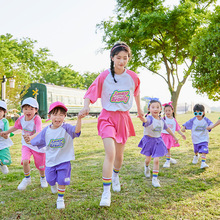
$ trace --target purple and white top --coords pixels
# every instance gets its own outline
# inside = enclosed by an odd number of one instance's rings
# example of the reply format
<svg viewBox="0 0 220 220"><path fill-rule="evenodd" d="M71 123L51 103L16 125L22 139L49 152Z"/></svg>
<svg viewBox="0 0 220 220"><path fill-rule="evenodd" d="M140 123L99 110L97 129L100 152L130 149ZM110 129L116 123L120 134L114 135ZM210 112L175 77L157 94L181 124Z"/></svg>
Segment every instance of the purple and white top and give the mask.
<svg viewBox="0 0 220 220"><path fill-rule="evenodd" d="M155 137L157 138L161 136L161 133L164 128L166 130L168 128L165 121L163 120L165 119L160 118L159 120L154 118L153 116L149 115L148 115L146 119L147 119L147 122L145 123L143 123L144 129L144 135L147 135L151 137Z"/></svg>
<svg viewBox="0 0 220 220"><path fill-rule="evenodd" d="M214 124L206 117L205 117L201 120L199 120L195 117L191 119L182 125L188 130L191 130L191 135L193 144L196 144L204 142L209 142L209 137L208 130L205 128L207 127L212 124Z"/></svg>
<svg viewBox="0 0 220 220"><path fill-rule="evenodd" d="M59 164L70 161L75 159L74 149L73 144L73 140L75 137L79 137L81 132L79 133L75 133L75 127L77 127L66 123L63 123L60 127L56 129L52 129L50 125L44 128L35 138L31 140L31 144L35 145L40 149L46 146L46 166L48 167L52 167Z"/></svg>
<svg viewBox="0 0 220 220"><path fill-rule="evenodd" d="M22 145L24 145L37 152L44 153L45 153L45 148L39 149L38 150L37 146L31 145L26 143L24 139L23 135L28 134L30 136L36 133L36 132L40 132L42 128L42 123L41 119L39 115L35 115L31 120L27 121L25 120L25 116L23 115L16 120L14 127L17 129L21 129L22 131Z"/></svg>
<svg viewBox="0 0 220 220"><path fill-rule="evenodd" d="M166 118L165 121L169 129L170 127L171 131L175 134L175 131L179 131L181 128L179 124L177 122L175 118L170 119L169 117L168 119L165 115ZM167 134L169 134L166 130L162 130L162 133Z"/></svg>
<svg viewBox="0 0 220 220"><path fill-rule="evenodd" d="M115 74L115 78L117 82L118 83L115 83L111 74L111 71L108 69L101 73L91 85L87 91L84 97L85 98L89 98L92 104L96 102L98 98L101 98L102 107L106 110L109 111L128 111L132 106L133 100L133 96L135 96L139 95L140 91L140 81L136 73L130 70L126 69L121 75Z"/></svg>

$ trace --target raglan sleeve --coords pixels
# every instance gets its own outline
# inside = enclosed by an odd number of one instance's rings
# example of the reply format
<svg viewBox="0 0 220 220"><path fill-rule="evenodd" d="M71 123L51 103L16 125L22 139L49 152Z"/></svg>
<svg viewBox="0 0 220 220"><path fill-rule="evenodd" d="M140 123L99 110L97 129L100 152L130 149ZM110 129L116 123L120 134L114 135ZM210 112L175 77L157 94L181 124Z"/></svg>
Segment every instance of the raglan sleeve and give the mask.
<svg viewBox="0 0 220 220"><path fill-rule="evenodd" d="M176 126L175 131L179 131L181 128L179 124L178 123L174 117L175 123L176 121Z"/></svg>
<svg viewBox="0 0 220 220"><path fill-rule="evenodd" d="M85 95L84 94L84 99L87 98L89 99L92 104L96 102L98 98L101 98L102 90L104 81L109 72L107 69L106 71L105 71L101 73L100 74L90 86Z"/></svg>
<svg viewBox="0 0 220 220"><path fill-rule="evenodd" d="M45 128L35 137L30 141L32 146L37 146L39 149L45 147L46 145L46 141L45 136L46 138L46 132L48 127Z"/></svg>
<svg viewBox="0 0 220 220"><path fill-rule="evenodd" d="M188 130L191 130L193 125L193 120L194 122L195 118L193 118L191 119L182 125Z"/></svg>
<svg viewBox="0 0 220 220"><path fill-rule="evenodd" d="M76 126L73 126L69 124L65 123L63 126L63 127L66 131L72 138L73 140L75 137L79 137L81 133L82 132L76 133L75 134L75 130Z"/></svg>
<svg viewBox="0 0 220 220"><path fill-rule="evenodd" d="M42 121L39 115L36 115L35 120L34 118L34 122L36 126L36 133L40 132L42 129Z"/></svg>

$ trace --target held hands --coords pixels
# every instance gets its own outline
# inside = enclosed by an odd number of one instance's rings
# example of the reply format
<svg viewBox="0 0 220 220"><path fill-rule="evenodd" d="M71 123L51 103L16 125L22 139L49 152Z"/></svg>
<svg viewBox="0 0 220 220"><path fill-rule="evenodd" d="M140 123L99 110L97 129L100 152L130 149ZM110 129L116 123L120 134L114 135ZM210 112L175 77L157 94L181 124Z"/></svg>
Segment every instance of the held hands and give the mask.
<svg viewBox="0 0 220 220"><path fill-rule="evenodd" d="M175 142L176 145L178 143L178 139L175 137L174 136Z"/></svg>
<svg viewBox="0 0 220 220"><path fill-rule="evenodd" d="M0 132L0 136L1 136L6 139L8 139L9 135L6 131L2 131L4 132Z"/></svg>
<svg viewBox="0 0 220 220"><path fill-rule="evenodd" d="M182 138L185 140L186 140L186 136L183 134L181 134Z"/></svg>
<svg viewBox="0 0 220 220"><path fill-rule="evenodd" d="M211 130L213 127L213 125L211 125L205 128L208 130Z"/></svg>
<svg viewBox="0 0 220 220"><path fill-rule="evenodd" d="M27 144L32 144L30 142L31 140L30 135L29 137L26 133L24 136L23 134L24 139Z"/></svg>
<svg viewBox="0 0 220 220"><path fill-rule="evenodd" d="M80 111L78 115L78 117L82 118L88 115L90 110L90 108L88 107L83 107Z"/></svg>
<svg viewBox="0 0 220 220"><path fill-rule="evenodd" d="M186 130L184 126L183 126L181 130L183 132L187 131Z"/></svg>

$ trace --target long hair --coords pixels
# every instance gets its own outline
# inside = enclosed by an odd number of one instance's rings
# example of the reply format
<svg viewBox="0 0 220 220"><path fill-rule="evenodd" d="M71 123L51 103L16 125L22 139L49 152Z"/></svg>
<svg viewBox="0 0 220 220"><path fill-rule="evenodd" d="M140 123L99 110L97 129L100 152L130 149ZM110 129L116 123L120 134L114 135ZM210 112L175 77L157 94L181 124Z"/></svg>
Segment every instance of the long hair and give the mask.
<svg viewBox="0 0 220 220"><path fill-rule="evenodd" d="M153 103L159 103L161 107L162 110L162 106L160 101L158 100L151 100L148 104L148 108L149 109L150 109L150 105ZM150 113L150 111L148 109L147 115L146 113L145 117L147 117ZM159 117L161 117L161 111L159 114Z"/></svg>
<svg viewBox="0 0 220 220"><path fill-rule="evenodd" d="M174 110L173 108L171 105L167 104L164 106L164 110L166 107L171 107L171 109ZM175 118L175 114L174 111L173 112L173 118ZM163 116L164 120L166 120L165 113L164 114L164 118Z"/></svg>
<svg viewBox="0 0 220 220"><path fill-rule="evenodd" d="M128 53L128 57L130 58L131 56L131 52L130 48L126 43L122 42L117 42L112 48L110 54L110 61L111 59L110 67L111 73L115 83L117 83L117 82L115 78L114 62L113 60L112 62L112 58L119 53L119 52L124 51Z"/></svg>

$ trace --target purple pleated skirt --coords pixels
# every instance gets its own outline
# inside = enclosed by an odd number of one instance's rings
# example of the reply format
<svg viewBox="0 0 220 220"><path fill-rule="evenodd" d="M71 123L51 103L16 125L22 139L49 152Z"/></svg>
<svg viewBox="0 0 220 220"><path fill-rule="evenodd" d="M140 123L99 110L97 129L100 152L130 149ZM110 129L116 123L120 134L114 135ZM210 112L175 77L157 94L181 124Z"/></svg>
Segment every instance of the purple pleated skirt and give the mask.
<svg viewBox="0 0 220 220"><path fill-rule="evenodd" d="M146 156L151 156L153 158L158 157L162 157L166 155L168 151L167 152L167 148L162 138L163 137L157 137L159 138L153 137L149 137L151 136L144 135L139 144L138 147L142 148L141 152L140 153Z"/></svg>

